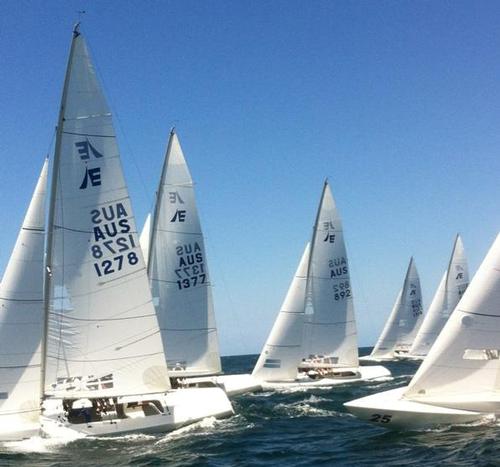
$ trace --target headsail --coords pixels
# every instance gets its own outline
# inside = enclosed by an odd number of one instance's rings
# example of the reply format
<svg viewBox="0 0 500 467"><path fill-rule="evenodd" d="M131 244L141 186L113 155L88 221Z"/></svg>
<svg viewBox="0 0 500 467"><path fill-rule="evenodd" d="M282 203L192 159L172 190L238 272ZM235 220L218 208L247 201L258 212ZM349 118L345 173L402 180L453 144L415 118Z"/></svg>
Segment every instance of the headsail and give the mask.
<svg viewBox="0 0 500 467"><path fill-rule="evenodd" d="M420 281L417 269L413 258L411 258L406 274L403 287L399 293L396 301L390 315L378 340L371 354L373 357L386 358L391 358L395 356L395 352L407 352L411 346L418 330L423 319L422 306L422 299Z"/></svg>
<svg viewBox="0 0 500 467"><path fill-rule="evenodd" d="M314 227L308 273L306 300L311 306L306 305L305 328L305 357L337 366L354 367L358 366L357 334L354 313L352 290L347 256L343 234L342 223L333 198L328 182L325 183Z"/></svg>
<svg viewBox="0 0 500 467"><path fill-rule="evenodd" d="M44 164L15 245L0 286L0 431L8 430L13 431L27 424L37 422L39 413L40 361L40 345L42 330L43 302L43 271L45 228L45 206L48 160Z"/></svg>
<svg viewBox="0 0 500 467"><path fill-rule="evenodd" d="M293 380L297 378L297 369L303 355L303 338L304 310L307 276L307 270L309 262L310 245L307 244L294 277L280 311L253 371L253 375L260 379L268 381L279 380Z"/></svg>
<svg viewBox="0 0 500 467"><path fill-rule="evenodd" d="M468 288L423 363L410 383L405 397L425 402L473 410L497 411L500 406L500 343L499 339L500 329L500 235L499 233Z"/></svg>
<svg viewBox="0 0 500 467"><path fill-rule="evenodd" d="M409 353L416 356L426 356L460 299L466 289L469 282L469 278L467 262L461 237L457 235L454 245L448 268L438 288Z"/></svg>
<svg viewBox="0 0 500 467"><path fill-rule="evenodd" d="M100 87L83 37L75 30L67 69L57 133L48 228L45 297L46 317L43 378L45 394L62 394L75 397L150 393L169 389L169 383L162 343L127 188L124 179L111 114Z"/></svg>
<svg viewBox="0 0 500 467"><path fill-rule="evenodd" d="M211 286L202 231L196 205L193 182L176 133L172 131L170 137L157 196L155 210L152 220L149 250L148 271L169 368L174 376L190 376L220 373L221 368Z"/></svg>

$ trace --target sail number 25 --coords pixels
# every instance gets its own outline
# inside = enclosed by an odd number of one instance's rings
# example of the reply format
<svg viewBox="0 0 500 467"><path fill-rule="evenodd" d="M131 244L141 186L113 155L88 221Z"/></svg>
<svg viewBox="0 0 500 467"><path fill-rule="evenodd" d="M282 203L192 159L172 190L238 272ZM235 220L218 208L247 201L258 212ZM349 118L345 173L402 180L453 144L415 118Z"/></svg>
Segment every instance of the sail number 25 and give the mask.
<svg viewBox="0 0 500 467"><path fill-rule="evenodd" d="M383 414L385 415L379 414L373 414L370 418L370 420L371 422L388 423L391 421L392 417L392 415Z"/></svg>

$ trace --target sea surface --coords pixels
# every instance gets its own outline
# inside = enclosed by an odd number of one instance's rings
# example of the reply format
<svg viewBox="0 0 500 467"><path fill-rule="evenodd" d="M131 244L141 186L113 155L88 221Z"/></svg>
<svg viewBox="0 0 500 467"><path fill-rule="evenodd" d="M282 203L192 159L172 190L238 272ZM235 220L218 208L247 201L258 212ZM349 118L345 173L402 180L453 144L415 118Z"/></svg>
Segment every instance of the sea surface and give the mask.
<svg viewBox="0 0 500 467"><path fill-rule="evenodd" d="M419 365L410 361L386 364L395 378L390 381L302 391L269 392L240 396L232 400L237 415L221 421L209 419L166 435L135 435L112 438L96 438L72 441L65 444L39 438L3 445L0 449L0 465L37 466L248 466L324 466L337 465L360 466L400 466L500 466L500 423L494 421L418 432L394 432L363 423L347 413L341 404L355 398L407 384ZM223 367L226 374L251 372L258 355L242 356L223 357ZM361 349L361 355L368 354L368 349Z"/></svg>

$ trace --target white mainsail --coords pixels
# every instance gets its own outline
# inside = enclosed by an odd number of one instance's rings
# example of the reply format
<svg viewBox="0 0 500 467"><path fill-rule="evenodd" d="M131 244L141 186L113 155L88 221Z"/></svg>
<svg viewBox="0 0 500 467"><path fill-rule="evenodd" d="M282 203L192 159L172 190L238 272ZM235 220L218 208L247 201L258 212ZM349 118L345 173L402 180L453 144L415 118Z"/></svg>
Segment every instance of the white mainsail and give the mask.
<svg viewBox="0 0 500 467"><path fill-rule="evenodd" d="M293 380L297 378L297 371L298 365L304 355L303 348L304 311L307 277L307 270L309 261L310 246L308 242L305 249L294 277L280 311L253 371L253 376L266 381L281 380Z"/></svg>
<svg viewBox="0 0 500 467"><path fill-rule="evenodd" d="M8 435L22 430L27 426L37 424L39 413L40 361L40 344L42 331L43 301L43 271L45 228L45 207L48 160L44 164L15 245L0 285L0 430L2 439L4 431Z"/></svg>
<svg viewBox="0 0 500 467"><path fill-rule="evenodd" d="M447 271L441 281L409 353L410 355L419 356L423 356L427 355L430 349L468 286L469 278L467 262L461 237L457 235Z"/></svg>
<svg viewBox="0 0 500 467"><path fill-rule="evenodd" d="M130 201L122 170L111 114L100 87L83 37L75 30L67 69L57 132L48 226L45 292L46 315L43 352L42 382L45 395L62 395L72 397L142 394L164 391L170 388L162 342Z"/></svg>
<svg viewBox="0 0 500 467"><path fill-rule="evenodd" d="M421 287L418 272L413 258L411 258L406 274L403 286L397 297L395 304L380 336L371 354L372 357L379 358L393 358L397 352L407 352L411 346L418 330L423 319Z"/></svg>
<svg viewBox="0 0 500 467"><path fill-rule="evenodd" d="M405 394L406 398L423 402L472 410L487 411L498 411L500 406L500 241L499 233L468 288L424 361L412 380Z"/></svg>
<svg viewBox="0 0 500 467"><path fill-rule="evenodd" d="M195 199L194 185L176 133L172 130L169 141L157 196L154 214L152 218L149 250L148 271L165 350L168 360L168 368L177 376L200 376L220 373L221 368L211 286L203 237Z"/></svg>
<svg viewBox="0 0 500 467"><path fill-rule="evenodd" d="M353 299L346 249L343 236L342 223L333 198L328 182L325 182L312 237L306 297L305 335L304 348L305 352L304 357L315 359L319 358L325 363L343 367L358 367L357 333L354 314Z"/></svg>

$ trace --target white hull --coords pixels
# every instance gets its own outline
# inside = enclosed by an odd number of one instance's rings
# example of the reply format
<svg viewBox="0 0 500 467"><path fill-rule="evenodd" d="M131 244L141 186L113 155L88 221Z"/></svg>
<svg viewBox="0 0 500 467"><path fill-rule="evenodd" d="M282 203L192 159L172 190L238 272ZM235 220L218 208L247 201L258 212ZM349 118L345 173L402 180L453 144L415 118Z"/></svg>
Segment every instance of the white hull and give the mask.
<svg viewBox="0 0 500 467"><path fill-rule="evenodd" d="M345 403L344 405L352 414L361 419L388 429L410 430L431 428L444 425L467 423L483 419L489 413L457 409L417 402L401 398L408 387L403 387L382 392Z"/></svg>
<svg viewBox="0 0 500 467"><path fill-rule="evenodd" d="M230 397L243 394L262 391L262 387L261 382L256 379L250 374L237 374L233 375L223 375L216 377L217 382L226 392Z"/></svg>
<svg viewBox="0 0 500 467"><path fill-rule="evenodd" d="M18 426L9 424L2 426L3 429L9 429L6 431L0 431L0 442L20 441L26 439L36 436L40 434L40 426L38 422L26 425L22 425Z"/></svg>
<svg viewBox="0 0 500 467"><path fill-rule="evenodd" d="M361 364L364 362L373 362L377 363L390 361L394 361L398 360L397 358L387 357L373 357L370 355L366 355L368 356L359 357L359 362L360 360Z"/></svg>
<svg viewBox="0 0 500 467"><path fill-rule="evenodd" d="M353 368L346 368L345 371L352 371L357 373L357 376L347 377L312 379L306 376L294 380L286 381L262 381L261 383L263 390L272 389L284 389L307 388L335 386L375 380L390 378L391 374L389 370L382 366L376 365Z"/></svg>
<svg viewBox="0 0 500 467"><path fill-rule="evenodd" d="M138 401L142 400L147 401L158 400L163 408L163 413L149 409L149 413L139 408L132 410L125 408L124 413L120 417L115 413L108 414L101 420L82 423L70 423L65 416L62 405L62 399L49 399L44 402L45 413L41 418L41 426L42 434L47 437L71 439L89 436L108 436L138 433L155 433L168 432L209 417L223 418L232 415L234 412L227 396L221 388L188 388L175 390L160 394L151 394L135 397ZM131 395L126 400L134 400ZM122 405L127 406L127 402Z"/></svg>
<svg viewBox="0 0 500 467"><path fill-rule="evenodd" d="M234 375L202 376L198 377L189 377L184 380L185 384L190 387L206 387L209 385L217 386L223 389L226 393L228 397L231 397L243 394L262 391L262 387L259 381L249 374L236 374Z"/></svg>

